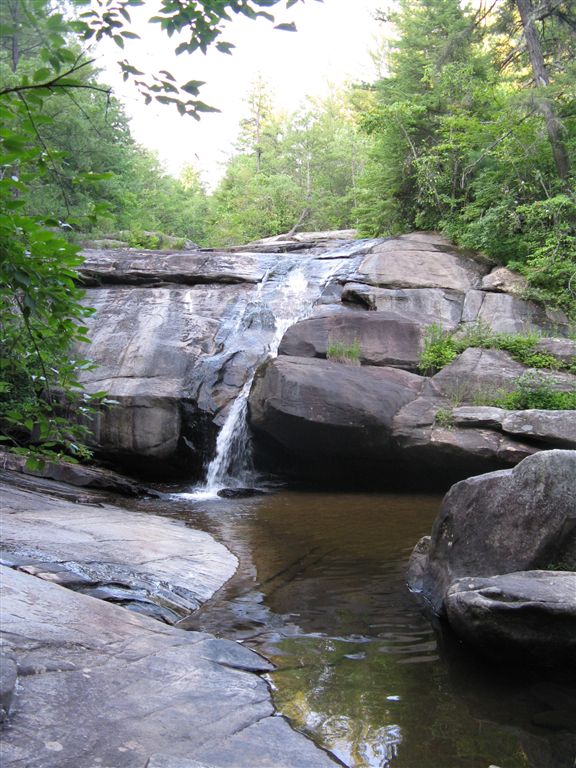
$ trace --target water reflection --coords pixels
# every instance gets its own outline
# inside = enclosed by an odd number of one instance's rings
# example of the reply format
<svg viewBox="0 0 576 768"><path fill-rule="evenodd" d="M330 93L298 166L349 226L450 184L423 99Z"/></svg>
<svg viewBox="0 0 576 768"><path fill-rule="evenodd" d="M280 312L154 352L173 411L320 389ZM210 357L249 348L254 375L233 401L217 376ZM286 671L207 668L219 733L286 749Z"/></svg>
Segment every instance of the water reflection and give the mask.
<svg viewBox="0 0 576 768"><path fill-rule="evenodd" d="M547 681L494 668L467 654L449 634L439 638L404 585L405 566L413 544L430 528L441 498L435 496L281 493L266 498L174 503L160 509L164 514L179 515L219 538L238 554L241 564L237 575L218 595L185 623L189 627L244 641L271 659L278 667L270 676L277 707L295 724L353 768L565 768L575 768L576 683Z"/></svg>

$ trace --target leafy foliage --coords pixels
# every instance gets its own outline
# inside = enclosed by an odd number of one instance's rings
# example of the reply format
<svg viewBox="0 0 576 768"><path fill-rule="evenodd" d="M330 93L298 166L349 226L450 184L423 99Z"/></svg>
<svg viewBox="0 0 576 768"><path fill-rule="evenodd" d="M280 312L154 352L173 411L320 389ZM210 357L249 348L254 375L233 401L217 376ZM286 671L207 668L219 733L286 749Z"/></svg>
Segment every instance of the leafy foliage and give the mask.
<svg viewBox="0 0 576 768"><path fill-rule="evenodd" d="M372 141L369 163L361 183L360 219L363 231L372 236L425 228L439 230L466 247L477 249L525 273L535 297L557 305L573 316L576 311L576 225L574 172L570 161L576 154L576 44L574 7L568 2L536 5L532 0L498 1L488 10L471 11L454 0L400 0L397 12L390 15L398 34L388 54L389 74L371 88L369 106L361 120Z"/></svg>
<svg viewBox="0 0 576 768"><path fill-rule="evenodd" d="M485 323L477 323L469 326L462 331L454 332L447 331L434 323L425 330L424 345L419 364L420 371L428 375L434 374L451 362L463 351L468 348L500 349L506 351L518 362L533 368L556 370L560 371L564 370L575 373L574 364L569 364L555 357L551 354L539 352L536 347L541 336L537 333L523 334L495 333Z"/></svg>

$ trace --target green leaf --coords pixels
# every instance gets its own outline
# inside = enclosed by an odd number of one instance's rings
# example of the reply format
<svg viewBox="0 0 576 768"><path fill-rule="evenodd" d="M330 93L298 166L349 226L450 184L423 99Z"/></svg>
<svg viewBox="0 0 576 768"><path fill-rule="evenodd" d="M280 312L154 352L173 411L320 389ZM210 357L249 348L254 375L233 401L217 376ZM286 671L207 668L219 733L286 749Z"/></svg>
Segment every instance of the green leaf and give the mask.
<svg viewBox="0 0 576 768"><path fill-rule="evenodd" d="M283 31L296 32L297 30L296 24L294 22L290 22L288 23L283 23L276 25L275 25L274 29L282 30Z"/></svg>
<svg viewBox="0 0 576 768"><path fill-rule="evenodd" d="M197 95L201 86L205 84L204 81L190 80L185 84L181 86L181 90L182 90L192 95Z"/></svg>

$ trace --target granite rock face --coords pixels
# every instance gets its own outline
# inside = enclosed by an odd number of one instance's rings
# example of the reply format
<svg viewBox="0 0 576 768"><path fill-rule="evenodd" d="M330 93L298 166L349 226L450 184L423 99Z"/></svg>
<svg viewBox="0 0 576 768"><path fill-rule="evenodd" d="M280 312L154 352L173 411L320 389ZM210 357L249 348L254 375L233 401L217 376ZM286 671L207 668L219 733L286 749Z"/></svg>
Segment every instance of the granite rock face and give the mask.
<svg viewBox="0 0 576 768"><path fill-rule="evenodd" d="M319 368L312 365L314 399L338 402L352 396L348 381L352 375L361 392L373 388L374 368L393 368L416 372L426 330L432 323L452 331L480 321L498 331L540 331L561 337L540 342L539 348L570 365L574 355L569 340L561 338L568 326L564 316L523 299L515 276L477 256L457 249L439 234L423 232L389 239L352 241L352 231L283 235L227 251L156 252L89 250L80 276L87 287L86 302L98 311L89 321L92 344L78 351L97 362L97 368L83 375L88 392L106 390L115 404L99 412L92 424L94 450L99 456L145 477L199 476L214 449L216 436L236 397L257 368L277 349L285 360L324 359L333 344L358 345L361 373L349 374L342 363L319 383ZM481 426L442 423L437 414L473 404L480 397L511 387L527 370L503 351L469 349L407 399L382 402L382 408L395 419L378 438L379 418L370 426L362 413L355 430L368 429L373 453L363 452L368 474L377 479L383 458L379 446L386 443L387 459L413 466L415 474L439 477L438 468L451 466L443 485L474 473L512 466L535 451L572 443L552 424L506 430L502 423ZM263 428L259 403L262 384L256 384L251 399L253 426L261 442L259 455L268 454L270 446L281 448L285 457L273 469L281 473L306 443L310 425L306 416L291 419L290 438L275 432L271 421ZM358 441L351 441L347 458L342 451L357 418L350 410L345 434L331 433L342 459L353 460ZM555 389L576 388L574 375L544 373ZM272 384L282 381L271 369L266 395L278 400ZM338 378L348 393L335 394Z"/></svg>
<svg viewBox="0 0 576 768"><path fill-rule="evenodd" d="M237 644L201 633L183 631L11 569L2 568L3 599L1 608L4 649L18 666L18 686L0 748L2 768L92 768L97 765L131 768L147 766L209 766L213 768L252 768L270 766L277 768L329 768L337 763L290 727L284 718L275 717L268 686L257 674L271 670L265 659Z"/></svg>

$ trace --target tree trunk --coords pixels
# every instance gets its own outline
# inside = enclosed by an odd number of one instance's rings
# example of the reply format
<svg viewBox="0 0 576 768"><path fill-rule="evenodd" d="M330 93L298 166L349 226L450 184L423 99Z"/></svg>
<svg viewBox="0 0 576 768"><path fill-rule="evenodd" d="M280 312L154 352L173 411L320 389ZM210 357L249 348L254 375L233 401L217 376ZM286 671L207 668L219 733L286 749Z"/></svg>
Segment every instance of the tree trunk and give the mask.
<svg viewBox="0 0 576 768"><path fill-rule="evenodd" d="M534 11L531 0L516 0L525 36L527 49L530 59L535 81L537 87L548 86L550 81L537 31L534 23L535 19ZM537 99L536 106L544 118L558 176L563 179L567 178L570 172L570 163L567 151L562 138L562 124L556 114L553 103L547 98Z"/></svg>

